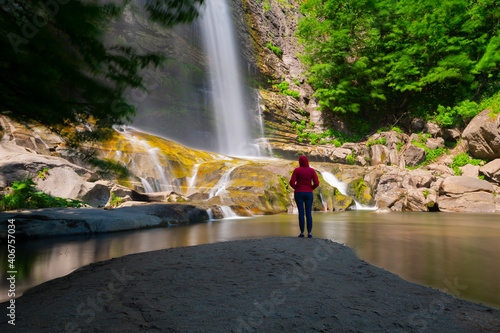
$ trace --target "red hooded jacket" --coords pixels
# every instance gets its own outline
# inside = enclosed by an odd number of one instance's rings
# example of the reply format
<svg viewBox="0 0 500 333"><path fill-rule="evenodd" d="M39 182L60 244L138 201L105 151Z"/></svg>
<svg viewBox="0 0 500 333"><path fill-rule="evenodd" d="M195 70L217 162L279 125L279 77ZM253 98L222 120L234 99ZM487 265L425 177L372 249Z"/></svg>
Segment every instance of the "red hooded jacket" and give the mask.
<svg viewBox="0 0 500 333"><path fill-rule="evenodd" d="M289 183L292 188L294 188L295 192L311 192L319 186L319 182L318 177L314 169L310 168L308 160L306 156L299 156L299 167L294 170Z"/></svg>

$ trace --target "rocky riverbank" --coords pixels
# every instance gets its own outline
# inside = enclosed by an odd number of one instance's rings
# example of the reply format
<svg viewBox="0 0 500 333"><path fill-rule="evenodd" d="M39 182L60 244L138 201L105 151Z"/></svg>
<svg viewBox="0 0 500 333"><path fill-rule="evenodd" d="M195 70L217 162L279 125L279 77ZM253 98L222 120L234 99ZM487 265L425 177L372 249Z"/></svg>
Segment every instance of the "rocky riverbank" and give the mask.
<svg viewBox="0 0 500 333"><path fill-rule="evenodd" d="M29 129L2 116L1 121L5 129L0 147L0 188L4 194L11 193L10 186L17 180L33 178L38 190L56 197L82 200L88 204L87 209L48 209L33 211L2 213L2 224L14 217L20 226L17 232L26 237L41 237L57 235L85 234L162 226L174 223L190 223L225 217L231 214L243 216L292 212L294 208L293 194L288 185L289 174L298 163L282 159L242 159L190 149L171 141L130 129L117 131L112 138L94 147L98 163L90 163L64 146L63 140L42 126L33 126ZM414 159L416 151L422 153L421 161L432 149L441 149L445 138L412 135L391 131L378 133L366 142L349 143L339 148L323 148L324 156L315 155L313 150L294 153L309 153L312 159L335 160L341 151L346 156L358 154L353 165L348 161L310 163L320 174L321 187L315 192L314 210L340 211L351 209L357 204L377 207L379 212L412 211L500 213L500 158L496 158L495 142L500 141L499 118L492 119L487 109L475 118L461 134L462 142L435 161L412 168L404 167L418 163ZM461 152L466 152L472 156L486 158L482 165L467 164L452 170L453 157ZM342 189L328 181L328 177L334 175L342 184ZM426 137L424 149L416 143ZM489 140L495 128L499 137ZM456 175L457 169L462 175Z"/></svg>
<svg viewBox="0 0 500 333"><path fill-rule="evenodd" d="M7 239L7 225L9 220L15 220L16 232L16 239L37 238L61 236L84 235L130 230L204 222L209 219L206 209L201 209L193 205L173 204L145 204L141 205L107 210L94 208L51 208L20 211L0 214L0 239Z"/></svg>
<svg viewBox="0 0 500 333"><path fill-rule="evenodd" d="M359 332L423 332L497 332L500 328L500 311L458 299L436 290L407 282L388 272L370 265L356 257L353 251L345 246L321 239L267 238L171 249L131 255L86 266L64 277L50 281L32 289L15 301L15 332L76 332L83 331L102 332L147 331L180 332L344 332L353 330ZM3 316L0 325L1 331L10 331L9 317Z"/></svg>

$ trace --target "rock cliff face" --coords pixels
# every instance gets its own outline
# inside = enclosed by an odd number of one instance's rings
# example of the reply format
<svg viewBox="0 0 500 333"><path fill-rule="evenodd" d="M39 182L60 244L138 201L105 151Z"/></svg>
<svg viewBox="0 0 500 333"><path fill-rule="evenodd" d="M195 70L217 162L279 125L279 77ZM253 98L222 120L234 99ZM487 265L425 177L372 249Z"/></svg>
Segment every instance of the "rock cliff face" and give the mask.
<svg viewBox="0 0 500 333"><path fill-rule="evenodd" d="M308 149L306 145L301 145L297 140L297 135L294 123L299 124L304 121L310 124L314 123L313 128L320 128L322 121L320 112L316 110L318 106L312 96L313 90L305 80L304 73L304 68L298 56L301 51L295 33L300 15L299 2L294 0L286 1L271 1L267 2L247 0L232 0L234 15L242 53L251 69L248 73L259 91L261 104L265 121L265 132L268 143L276 153L282 156L294 156L295 152ZM296 97L292 96L295 91Z"/></svg>

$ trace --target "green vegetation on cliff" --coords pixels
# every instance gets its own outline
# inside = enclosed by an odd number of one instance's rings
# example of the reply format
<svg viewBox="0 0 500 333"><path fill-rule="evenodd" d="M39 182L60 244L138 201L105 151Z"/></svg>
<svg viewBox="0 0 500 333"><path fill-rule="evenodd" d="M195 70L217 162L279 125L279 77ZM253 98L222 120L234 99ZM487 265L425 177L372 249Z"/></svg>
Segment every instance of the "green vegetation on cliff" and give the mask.
<svg viewBox="0 0 500 333"><path fill-rule="evenodd" d="M319 0L308 0L303 2L301 9L305 16L299 24L298 35L305 48L302 59L309 67L309 81L316 91L316 95L324 112L332 112L344 116L348 119L378 119L398 114L411 114L429 118L436 117L438 122L446 126L462 123L482 110L476 103L498 92L500 85L500 3L494 0L470 1L466 0L422 1L363 0L359 1Z"/></svg>

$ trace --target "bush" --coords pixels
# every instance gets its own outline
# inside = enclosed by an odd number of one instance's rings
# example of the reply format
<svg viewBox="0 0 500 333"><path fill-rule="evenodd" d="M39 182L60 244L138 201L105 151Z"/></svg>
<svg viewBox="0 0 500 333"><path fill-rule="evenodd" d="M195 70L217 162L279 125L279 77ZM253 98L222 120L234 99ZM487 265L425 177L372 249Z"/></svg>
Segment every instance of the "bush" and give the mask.
<svg viewBox="0 0 500 333"><path fill-rule="evenodd" d="M82 207L86 204L80 200L66 199L57 197L53 197L43 192L35 190L35 184L31 178L24 181L19 180L14 182L10 190L12 193L8 194L4 194L0 201L0 210L13 210L27 208L31 209L55 207Z"/></svg>
<svg viewBox="0 0 500 333"><path fill-rule="evenodd" d="M379 144L382 145L386 145L386 139L387 138L383 137L382 138L374 140L368 140L368 142L366 144L367 147L371 147L371 146Z"/></svg>
<svg viewBox="0 0 500 333"><path fill-rule="evenodd" d="M277 56L281 58L283 52L282 51L279 47L272 45L272 44L270 41L266 46L272 51L277 55L275 56Z"/></svg>
<svg viewBox="0 0 500 333"><path fill-rule="evenodd" d="M446 127L462 126L479 113L480 111L478 104L467 100L466 100L453 107L446 107L439 105L437 110L436 119L437 123L441 126Z"/></svg>
<svg viewBox="0 0 500 333"><path fill-rule="evenodd" d="M457 155L453 158L453 162L448 166L454 170L455 174L455 175L460 176L462 173L460 169L460 167L462 167L468 164L475 165L484 165L486 161L479 159L475 159L471 158L469 154L465 152L464 152Z"/></svg>

